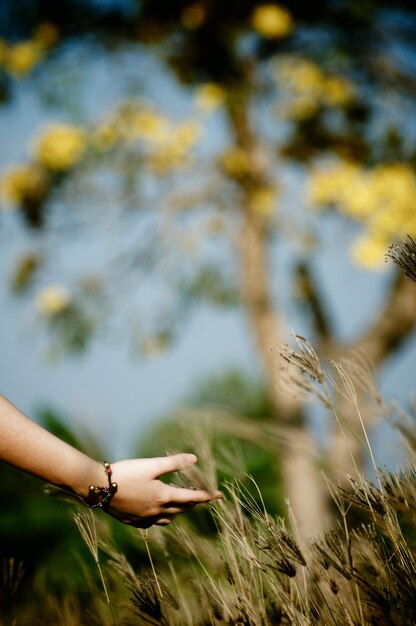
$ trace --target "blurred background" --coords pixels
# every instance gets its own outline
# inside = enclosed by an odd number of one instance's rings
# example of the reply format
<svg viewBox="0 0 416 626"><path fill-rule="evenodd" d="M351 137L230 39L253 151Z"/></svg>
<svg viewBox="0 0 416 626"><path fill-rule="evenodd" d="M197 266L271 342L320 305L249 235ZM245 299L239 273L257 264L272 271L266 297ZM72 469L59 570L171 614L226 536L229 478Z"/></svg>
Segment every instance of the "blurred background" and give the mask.
<svg viewBox="0 0 416 626"><path fill-rule="evenodd" d="M282 494L289 499L307 534L319 529L331 515L321 471L340 483L351 468L351 449L360 468L372 476L368 453L355 409L340 393L336 400L345 428L343 437L330 410L303 404L293 393L278 352L294 331L308 339L323 361L365 354L365 372L373 368L384 400L395 399L408 409L414 391L416 288L384 260L390 244L416 234L416 12L412 1L322 0L316 3L196 0L42 0L0 1L0 262L0 392L33 417L86 450L112 459L140 454L162 454L193 446L182 433L207 420L213 440L241 455L242 471L254 473L272 513L284 513ZM368 388L357 390L377 464L395 468L406 461L405 449L382 417L386 407L366 411ZM45 530L45 520L23 507L37 485L2 467L8 478L8 514L1 518L3 555L10 556L10 532L25 551L15 520L29 517ZM52 515L66 517L59 504Z"/></svg>

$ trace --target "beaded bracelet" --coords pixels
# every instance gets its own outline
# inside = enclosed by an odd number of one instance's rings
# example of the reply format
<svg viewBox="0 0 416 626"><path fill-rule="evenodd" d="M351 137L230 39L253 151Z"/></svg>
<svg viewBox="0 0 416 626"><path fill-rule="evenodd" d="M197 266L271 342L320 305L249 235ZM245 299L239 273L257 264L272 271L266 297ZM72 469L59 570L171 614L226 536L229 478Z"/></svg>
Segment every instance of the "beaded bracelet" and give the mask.
<svg viewBox="0 0 416 626"><path fill-rule="evenodd" d="M110 463L106 462L102 462L104 469L104 471L108 479L108 487L105 487L90 485L86 503L90 508L102 508L108 504L116 493L118 487L117 483L111 482L112 472Z"/></svg>

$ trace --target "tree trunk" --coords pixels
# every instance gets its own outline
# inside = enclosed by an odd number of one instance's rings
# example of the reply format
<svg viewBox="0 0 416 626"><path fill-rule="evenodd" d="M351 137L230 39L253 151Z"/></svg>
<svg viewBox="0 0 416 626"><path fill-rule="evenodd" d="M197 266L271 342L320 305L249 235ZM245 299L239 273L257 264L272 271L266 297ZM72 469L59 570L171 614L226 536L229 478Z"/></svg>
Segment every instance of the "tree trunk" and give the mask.
<svg viewBox="0 0 416 626"><path fill-rule="evenodd" d="M299 400L278 390L278 374L279 356L277 350L282 344L284 338L280 326L271 298L271 290L267 267L267 233L261 219L257 217L253 211L247 210L243 218L238 240L238 245L241 273L241 288L243 300L253 331L255 341L262 359L271 400L273 404L276 418L287 430L287 442L285 448L281 450L281 463L284 492L293 511L301 540L305 540L310 536L322 530L328 522L326 487L317 465L316 445L308 431L302 405Z"/></svg>
<svg viewBox="0 0 416 626"><path fill-rule="evenodd" d="M325 484L316 463L315 445L307 429L301 403L296 399L278 391L278 368L280 359L278 352L284 339L280 324L271 295L272 291L268 268L268 232L267 221L256 213L252 200L254 191L267 183L264 172L258 158L258 150L249 122L244 101L238 97L229 103L228 111L231 129L237 146L244 151L250 163L249 174L236 180L241 193L241 227L236 240L237 257L240 265L240 281L242 300L253 331L254 338L263 364L268 388L276 419L287 428L287 443L281 451L281 464L284 492L295 517L299 537L301 541L321 530L327 519Z"/></svg>

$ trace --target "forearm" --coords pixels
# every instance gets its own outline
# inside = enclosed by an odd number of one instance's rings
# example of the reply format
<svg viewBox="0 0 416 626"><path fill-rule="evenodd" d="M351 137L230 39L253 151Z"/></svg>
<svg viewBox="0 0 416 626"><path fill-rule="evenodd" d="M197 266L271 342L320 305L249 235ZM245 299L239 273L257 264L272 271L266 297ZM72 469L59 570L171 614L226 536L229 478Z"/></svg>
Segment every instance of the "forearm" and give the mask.
<svg viewBox="0 0 416 626"><path fill-rule="evenodd" d="M56 437L28 418L0 394L0 460L50 483L69 489L83 497L87 497L89 484L103 484L103 472L101 464Z"/></svg>

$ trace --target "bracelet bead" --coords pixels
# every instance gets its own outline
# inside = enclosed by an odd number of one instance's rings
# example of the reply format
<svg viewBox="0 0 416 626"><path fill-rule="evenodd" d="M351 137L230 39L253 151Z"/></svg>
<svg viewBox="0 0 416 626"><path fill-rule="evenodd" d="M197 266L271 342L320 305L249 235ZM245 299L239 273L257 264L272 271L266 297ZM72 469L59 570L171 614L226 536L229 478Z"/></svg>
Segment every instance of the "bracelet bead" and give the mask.
<svg viewBox="0 0 416 626"><path fill-rule="evenodd" d="M106 474L108 481L108 486L104 487L92 485L89 486L87 499L85 501L88 507L93 508L102 508L108 504L116 493L118 486L116 482L111 482L112 470L110 463L106 462L102 462L104 469L104 473Z"/></svg>

